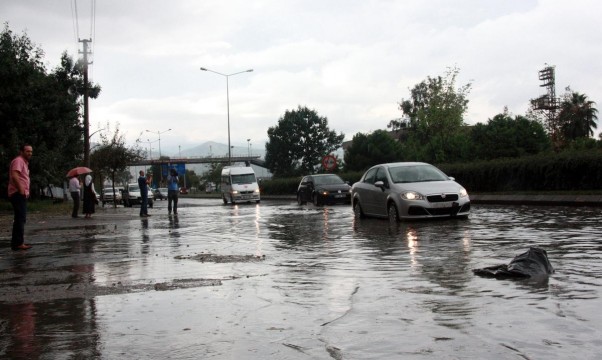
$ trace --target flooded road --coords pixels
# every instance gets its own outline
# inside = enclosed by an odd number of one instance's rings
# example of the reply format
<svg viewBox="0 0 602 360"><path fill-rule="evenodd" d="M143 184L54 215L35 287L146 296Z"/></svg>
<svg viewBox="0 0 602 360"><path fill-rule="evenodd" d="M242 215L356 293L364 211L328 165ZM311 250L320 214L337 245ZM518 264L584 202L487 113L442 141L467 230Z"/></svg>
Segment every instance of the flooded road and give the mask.
<svg viewBox="0 0 602 360"><path fill-rule="evenodd" d="M92 223L32 228L28 238L35 248L27 254L2 253L0 263L0 358L55 359L145 359L597 359L602 352L602 316L600 296L602 284L602 209L592 208L474 205L470 219L389 224L386 220L354 219L350 206L313 207L286 201L264 201L260 204L224 205L217 199L181 199L178 217L167 215L166 202L157 201L149 219L136 218L138 208L99 212ZM474 276L473 269L506 263L532 246L543 247L556 271L551 277L541 280L497 280Z"/></svg>

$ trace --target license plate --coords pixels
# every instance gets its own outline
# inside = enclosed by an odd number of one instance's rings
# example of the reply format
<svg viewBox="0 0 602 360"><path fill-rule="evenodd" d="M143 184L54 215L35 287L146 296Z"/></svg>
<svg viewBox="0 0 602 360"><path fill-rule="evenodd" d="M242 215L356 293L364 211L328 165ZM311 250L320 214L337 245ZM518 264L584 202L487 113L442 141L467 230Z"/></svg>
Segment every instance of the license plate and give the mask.
<svg viewBox="0 0 602 360"><path fill-rule="evenodd" d="M244 195L240 197L242 198L240 199L249 199L252 197L248 195Z"/></svg>
<svg viewBox="0 0 602 360"><path fill-rule="evenodd" d="M451 208L452 206L452 202L443 202L439 203L431 203L430 207L431 206L433 208Z"/></svg>
<svg viewBox="0 0 602 360"><path fill-rule="evenodd" d="M335 194L335 198L343 198L347 195L344 194Z"/></svg>

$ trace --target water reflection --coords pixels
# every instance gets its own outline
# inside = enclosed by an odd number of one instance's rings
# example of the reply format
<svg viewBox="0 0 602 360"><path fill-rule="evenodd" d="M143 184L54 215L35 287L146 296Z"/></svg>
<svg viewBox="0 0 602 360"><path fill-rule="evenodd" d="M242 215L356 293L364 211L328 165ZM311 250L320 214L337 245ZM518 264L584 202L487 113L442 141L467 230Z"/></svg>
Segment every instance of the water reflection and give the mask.
<svg viewBox="0 0 602 360"><path fill-rule="evenodd" d="M111 234L82 235L70 234L67 239L38 240L49 250L41 255L0 257L0 286L14 290L41 285L27 282L28 274L61 273L49 283L67 288L71 283L98 282L108 284L128 281L143 284L165 281L203 278L224 280L221 286L145 292L80 299L31 302L3 296L0 311L0 357L55 358L154 358L248 358L252 359L351 358L596 358L602 350L599 304L602 268L602 230L598 224L602 210L495 206L474 207L470 220L431 221L393 223L376 219L355 219L349 206L298 206L289 202L226 206L206 200L195 203L190 204L180 218L154 214L152 218L131 220ZM552 277L517 281L486 279L473 276L472 269L505 263L531 246L545 248L556 271ZM201 253L266 256L263 261L244 263L204 263L175 257Z"/></svg>

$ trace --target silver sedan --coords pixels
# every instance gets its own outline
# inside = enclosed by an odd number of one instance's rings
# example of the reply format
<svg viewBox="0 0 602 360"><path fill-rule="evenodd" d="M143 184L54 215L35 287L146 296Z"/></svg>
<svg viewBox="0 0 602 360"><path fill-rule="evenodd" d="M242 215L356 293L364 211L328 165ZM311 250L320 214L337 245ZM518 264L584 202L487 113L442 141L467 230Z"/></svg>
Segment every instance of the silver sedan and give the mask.
<svg viewBox="0 0 602 360"><path fill-rule="evenodd" d="M388 217L392 222L404 219L437 218L452 217L467 218L470 212L470 200L466 190L459 184L433 165L417 162L400 162L375 165L369 169L357 183L353 184L351 191L353 209L356 216Z"/></svg>

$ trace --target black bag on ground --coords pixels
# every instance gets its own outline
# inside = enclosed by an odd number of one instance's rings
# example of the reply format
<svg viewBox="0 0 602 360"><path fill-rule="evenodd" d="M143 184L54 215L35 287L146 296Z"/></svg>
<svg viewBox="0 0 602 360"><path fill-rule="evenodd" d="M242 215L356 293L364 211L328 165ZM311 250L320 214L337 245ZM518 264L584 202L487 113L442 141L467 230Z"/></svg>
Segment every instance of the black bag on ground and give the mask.
<svg viewBox="0 0 602 360"><path fill-rule="evenodd" d="M483 269L474 269L473 272L476 275L486 277L493 277L498 279L511 278L526 278L552 274L554 270L548 259L546 251L542 249L534 247L530 247L529 250L522 254L518 255L507 265L500 265L482 268Z"/></svg>

